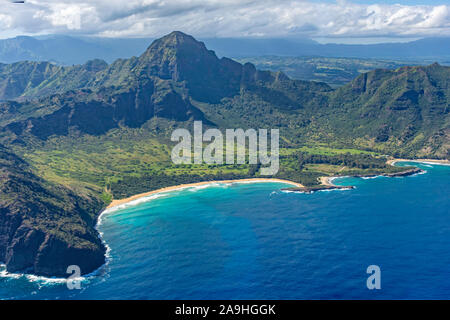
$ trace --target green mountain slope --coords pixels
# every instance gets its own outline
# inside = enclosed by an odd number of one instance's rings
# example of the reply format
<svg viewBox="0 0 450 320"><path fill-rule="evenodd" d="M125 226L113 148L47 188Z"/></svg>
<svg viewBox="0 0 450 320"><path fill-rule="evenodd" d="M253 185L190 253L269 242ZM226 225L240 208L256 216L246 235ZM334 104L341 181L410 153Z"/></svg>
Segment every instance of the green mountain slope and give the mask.
<svg viewBox="0 0 450 320"><path fill-rule="evenodd" d="M0 260L6 260L10 270L29 269L38 274L62 274L63 268L74 257L81 261L97 261L91 265L86 262L83 272L98 265L103 251L93 230L93 223L99 210L112 199L167 186L197 181L258 177L260 165L174 165L170 159L171 146L170 135L175 128L192 128L192 120L202 120L205 127L230 128L280 128L280 170L276 176L310 185L318 184L318 177L328 175L376 174L401 170L387 165L384 154L408 157L428 157L449 158L449 90L450 68L435 64L427 67L407 67L394 70L378 70L363 74L347 85L335 90L323 83L293 80L281 72L259 71L251 63L241 64L227 58L219 58L202 43L180 32L174 32L153 42L140 57L118 60L109 65L97 59L81 66L64 67L28 62L2 66L0 80L3 85L2 97L16 100L0 103L0 143L5 146L0 158L11 159L2 164L6 174L1 182L3 194L18 199L25 194L23 205L31 209L22 213L8 202L2 203L0 226L10 226L13 221L27 221L27 235L33 230L31 242L23 232L13 236L20 228L5 227L1 229ZM65 245L57 245L59 252L67 257L53 268L40 267L40 247L36 243L53 235ZM21 250L10 251L16 237L33 258L21 263ZM28 218L39 212L43 212L34 219ZM17 191L11 194L11 183Z"/></svg>
<svg viewBox="0 0 450 320"><path fill-rule="evenodd" d="M85 87L92 80L96 73L104 69L108 66L103 60L92 60L83 65L77 65L69 67L62 67L46 62L18 62L10 65L0 64L0 100L8 100L18 98L32 98Z"/></svg>
<svg viewBox="0 0 450 320"><path fill-rule="evenodd" d="M336 88L349 83L361 74L377 69L396 69L403 66L418 65L424 64L424 61L409 61L383 60L369 59L347 58L335 58L315 56L308 57L276 56L265 56L259 57L251 57L239 58L236 60L242 63L249 62L255 65L258 69L284 72L293 79L324 82Z"/></svg>

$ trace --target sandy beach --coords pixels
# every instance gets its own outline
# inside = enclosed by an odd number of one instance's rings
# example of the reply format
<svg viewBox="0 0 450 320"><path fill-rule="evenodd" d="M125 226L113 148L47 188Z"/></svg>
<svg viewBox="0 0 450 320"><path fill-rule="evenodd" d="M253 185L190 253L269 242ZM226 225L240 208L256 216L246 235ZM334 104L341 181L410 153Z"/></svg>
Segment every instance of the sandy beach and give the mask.
<svg viewBox="0 0 450 320"><path fill-rule="evenodd" d="M194 187L216 183L247 183L270 182L278 182L283 183L290 184L296 187L304 187L302 184L287 180L271 178L249 178L251 179L229 180L221 180L207 181L195 183L178 185L159 189L152 191L135 195L124 199L114 200L108 205L107 209L127 203L138 199L144 197L159 193L167 192L187 188ZM387 164L393 165L397 162L401 161L416 162L425 162L441 164L450 164L450 160L422 159L417 159L413 160L409 159L392 159L387 161ZM324 176L320 178L321 184L325 186L336 186L330 181L337 177L331 176Z"/></svg>
<svg viewBox="0 0 450 320"><path fill-rule="evenodd" d="M159 193L166 192L188 188L217 183L248 183L271 182L277 182L289 184L293 185L297 187L305 187L298 183L287 180L271 178L252 178L250 179L228 180L211 181L207 181L195 183L178 185L159 189L152 191L131 196L127 198L117 200L113 200L108 206L107 209L133 201L138 199L144 197Z"/></svg>
<svg viewBox="0 0 450 320"><path fill-rule="evenodd" d="M405 161L410 162L421 162L426 163L426 162L430 163L443 164L450 164L450 160L445 160L427 159L412 159L414 160L408 159L392 159L387 161L387 164L393 165L397 162Z"/></svg>

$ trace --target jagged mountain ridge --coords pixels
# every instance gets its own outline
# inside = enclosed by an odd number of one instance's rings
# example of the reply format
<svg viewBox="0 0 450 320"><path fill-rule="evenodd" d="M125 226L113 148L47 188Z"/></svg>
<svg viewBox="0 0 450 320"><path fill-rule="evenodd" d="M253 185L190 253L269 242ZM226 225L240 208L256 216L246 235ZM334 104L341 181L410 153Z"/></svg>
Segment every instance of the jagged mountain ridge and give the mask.
<svg viewBox="0 0 450 320"><path fill-rule="evenodd" d="M4 64L0 64L0 100L9 100L19 98L32 98L46 95L85 87L99 71L108 67L107 63L102 60L93 60L81 65L66 67L58 66L48 62L31 62L27 61L14 63L9 65Z"/></svg>
<svg viewBox="0 0 450 320"><path fill-rule="evenodd" d="M402 148L419 157L433 156L449 157L450 141L450 68L434 64L429 66L403 67L396 70L378 70L364 74L358 77L348 85L338 89L332 94L331 107L335 112L335 124L336 130L341 130L343 136L349 138L362 137L366 136L375 143L390 145L392 149Z"/></svg>
<svg viewBox="0 0 450 320"><path fill-rule="evenodd" d="M262 99L290 108L298 108L301 103L305 104L318 93L332 90L325 84L291 80L283 74L257 70L252 64L241 64L227 58L219 58L202 43L180 32L174 32L154 42L140 57L127 60L119 60L108 66L102 61L92 61L84 65L64 68L51 72L48 77L40 76L41 82L36 81L33 85L23 85L14 92L21 92L20 100L43 96L41 99L21 103L10 109L11 103L3 103L3 125L7 124L6 119L15 119L8 110L13 110L15 115L20 115L20 109L37 110L35 118L28 112L25 117L16 116L15 120L24 119L10 124L7 128L19 135L26 129L39 136L44 138L54 134L67 134L69 126L77 126L84 133L94 133L90 128L95 127L98 135L122 123L132 127L139 126L155 115L182 121L192 118L207 121L202 112L190 102L197 101L220 105L221 100L239 95L242 90L252 91ZM48 133L38 134L40 123L45 123ZM293 85L303 90L286 92L284 87ZM71 120L82 117L86 112L92 112L91 116L81 121ZM53 126L48 126L49 121L61 121ZM52 67L44 64L40 68L45 70ZM11 75L4 82L11 82ZM38 67L32 63L32 71ZM89 126L90 119L94 122ZM96 121L100 125L94 126Z"/></svg>

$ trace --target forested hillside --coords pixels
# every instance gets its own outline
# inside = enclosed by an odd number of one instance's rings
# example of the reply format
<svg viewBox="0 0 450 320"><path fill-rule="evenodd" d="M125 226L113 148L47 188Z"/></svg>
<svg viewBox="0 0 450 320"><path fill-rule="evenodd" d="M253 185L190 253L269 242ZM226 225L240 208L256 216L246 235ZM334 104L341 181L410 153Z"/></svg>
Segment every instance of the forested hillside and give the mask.
<svg viewBox="0 0 450 320"><path fill-rule="evenodd" d="M393 70L375 70L361 75L345 86L335 89L324 83L289 79L283 72L259 71L250 63L242 64L227 58L219 58L202 43L181 32L174 32L153 42L141 56L118 60L110 64L100 60L93 60L83 65L61 67L48 63L24 62L0 66L0 99L9 101L0 102L0 134L2 169L0 178L1 206L0 260L6 260L10 270L30 269L39 274L61 274L63 265L70 262L73 255L93 262L84 267L88 272L100 263L104 250L93 229L96 216L109 200L180 183L253 177L259 177L260 165L174 165L170 159L171 148L170 135L175 128L192 129L193 120L202 120L205 127L228 128L280 128L280 170L275 176L309 185L318 185L318 177L332 175L377 174L402 170L386 164L386 155L414 158L418 157L449 158L450 116L450 68L438 65L406 67ZM46 254L59 254L68 257L52 268L45 264ZM27 243L23 250L33 250L32 259L23 259L22 243ZM49 253L45 250L47 241L56 241Z"/></svg>

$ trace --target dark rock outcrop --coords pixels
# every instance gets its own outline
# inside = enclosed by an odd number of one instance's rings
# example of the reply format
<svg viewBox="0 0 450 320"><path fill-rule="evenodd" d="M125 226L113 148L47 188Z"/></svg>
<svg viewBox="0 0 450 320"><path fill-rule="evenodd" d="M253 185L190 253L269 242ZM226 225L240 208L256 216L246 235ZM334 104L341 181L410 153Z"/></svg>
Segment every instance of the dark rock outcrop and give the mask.
<svg viewBox="0 0 450 320"><path fill-rule="evenodd" d="M285 188L281 190L290 191L304 193L311 193L319 191L330 190L343 190L352 189L355 187L351 186L334 186L324 185L321 185L317 186L301 187Z"/></svg>
<svg viewBox="0 0 450 320"><path fill-rule="evenodd" d="M90 273L102 265L105 260L105 248L95 229L97 214L102 209L103 203L94 197L86 198L76 195L65 187L49 183L33 174L25 162L0 145L0 261L5 262L8 272L27 272L39 275L67 277L66 270L69 265L78 265L83 274Z"/></svg>

